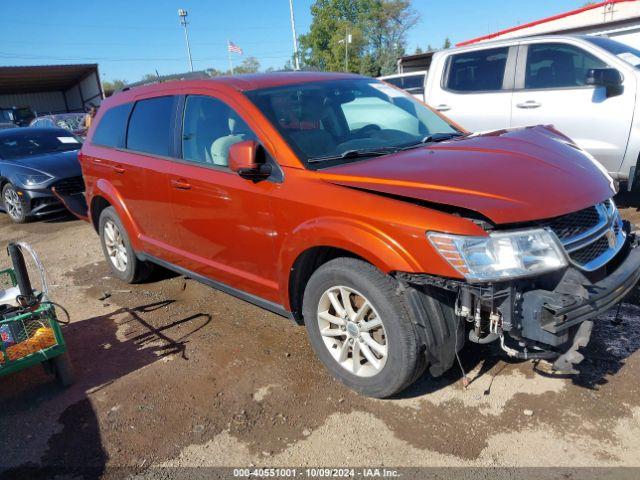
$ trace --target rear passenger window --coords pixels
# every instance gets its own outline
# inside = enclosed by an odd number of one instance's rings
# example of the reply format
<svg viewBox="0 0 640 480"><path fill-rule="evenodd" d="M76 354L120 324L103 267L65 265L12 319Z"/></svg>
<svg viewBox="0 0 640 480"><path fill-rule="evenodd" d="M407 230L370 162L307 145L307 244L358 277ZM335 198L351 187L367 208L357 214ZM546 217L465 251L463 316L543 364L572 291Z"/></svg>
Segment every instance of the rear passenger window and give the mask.
<svg viewBox="0 0 640 480"><path fill-rule="evenodd" d="M230 147L234 144L246 140L257 140L256 136L234 110L221 101L211 97L194 95L187 97L184 113L182 139L182 155L184 160L202 164L222 166L228 166L228 155Z"/></svg>
<svg viewBox="0 0 640 480"><path fill-rule="evenodd" d="M128 116L131 109L131 104L127 103L111 108L105 112L97 126L92 139L93 144L110 147L119 148L124 146L124 140Z"/></svg>
<svg viewBox="0 0 640 480"><path fill-rule="evenodd" d="M448 72L445 85L450 90L464 92L498 91L502 89L506 63L508 54L508 47L499 48L476 51L454 55L450 56Z"/></svg>
<svg viewBox="0 0 640 480"><path fill-rule="evenodd" d="M162 156L170 156L173 133L172 122L176 96L165 96L137 101L130 116L127 136L127 149Z"/></svg>

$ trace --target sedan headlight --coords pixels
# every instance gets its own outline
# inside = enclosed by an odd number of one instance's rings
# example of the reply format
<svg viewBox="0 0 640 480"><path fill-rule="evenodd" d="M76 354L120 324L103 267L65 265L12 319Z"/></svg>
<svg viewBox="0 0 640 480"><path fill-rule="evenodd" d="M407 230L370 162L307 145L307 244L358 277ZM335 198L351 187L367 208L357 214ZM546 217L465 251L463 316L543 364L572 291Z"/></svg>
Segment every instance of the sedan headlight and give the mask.
<svg viewBox="0 0 640 480"><path fill-rule="evenodd" d="M32 174L17 174L16 176L19 181L26 186L34 186L43 184L53 178L52 176L44 174L38 173Z"/></svg>
<svg viewBox="0 0 640 480"><path fill-rule="evenodd" d="M430 241L441 255L460 273L469 281L482 282L506 280L545 273L565 267L568 263L562 247L554 234L542 228L501 233L492 233L488 236L479 237L454 235L431 232L427 234Z"/></svg>

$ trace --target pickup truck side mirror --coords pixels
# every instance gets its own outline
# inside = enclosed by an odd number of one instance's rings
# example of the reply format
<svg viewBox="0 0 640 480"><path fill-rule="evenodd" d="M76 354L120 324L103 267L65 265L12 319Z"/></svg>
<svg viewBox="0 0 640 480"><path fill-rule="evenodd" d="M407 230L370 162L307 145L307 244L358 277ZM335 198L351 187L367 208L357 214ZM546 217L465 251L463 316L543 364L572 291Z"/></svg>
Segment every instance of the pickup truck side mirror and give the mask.
<svg viewBox="0 0 640 480"><path fill-rule="evenodd" d="M265 157L263 147L254 140L246 140L231 145L229 152L229 168L243 178L255 181L266 179L271 175L272 170L270 165L265 163Z"/></svg>
<svg viewBox="0 0 640 480"><path fill-rule="evenodd" d="M623 90L622 84L623 80L622 76L618 70L614 68L602 68L598 69L590 69L587 74L586 85L603 86L606 88L606 93L607 97L617 96L621 94Z"/></svg>

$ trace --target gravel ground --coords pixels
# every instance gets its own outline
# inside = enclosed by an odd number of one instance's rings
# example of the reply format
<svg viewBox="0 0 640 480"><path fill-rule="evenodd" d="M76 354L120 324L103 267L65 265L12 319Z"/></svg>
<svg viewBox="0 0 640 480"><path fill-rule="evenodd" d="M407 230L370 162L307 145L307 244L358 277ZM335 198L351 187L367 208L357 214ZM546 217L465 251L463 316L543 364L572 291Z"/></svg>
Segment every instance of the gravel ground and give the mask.
<svg viewBox="0 0 640 480"><path fill-rule="evenodd" d="M331 379L313 355L303 329L286 320L180 276L162 272L143 285L128 286L111 279L95 233L87 223L64 218L15 226L0 214L0 244L25 239L37 249L48 271L52 286L51 297L69 310L73 322L64 329L78 380L71 388L62 389L38 367L0 379L0 476L18 477L38 466L92 468L93 475L109 475L114 467L127 467L144 476L150 466L377 466L538 467L543 466L582 467L640 466L640 353L640 292L636 291L618 311L611 312L598 321L579 376L561 377L548 374L545 364L506 361L490 355L486 347L468 346L461 357L472 384L464 390L458 368L436 380L427 375L397 400L374 400L358 396ZM640 213L626 208L624 215L640 222Z"/></svg>

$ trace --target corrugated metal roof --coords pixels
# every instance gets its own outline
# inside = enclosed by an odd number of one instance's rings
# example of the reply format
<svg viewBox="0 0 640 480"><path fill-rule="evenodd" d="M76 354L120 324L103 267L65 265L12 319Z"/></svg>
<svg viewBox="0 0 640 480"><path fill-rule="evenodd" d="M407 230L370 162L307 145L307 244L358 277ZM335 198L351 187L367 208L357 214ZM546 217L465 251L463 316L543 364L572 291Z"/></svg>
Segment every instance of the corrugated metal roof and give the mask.
<svg viewBox="0 0 640 480"><path fill-rule="evenodd" d="M83 78L94 71L97 73L97 64L79 64L75 65L53 65L31 66L6 66L0 67L0 94L8 94L53 91L63 91L71 87Z"/></svg>

